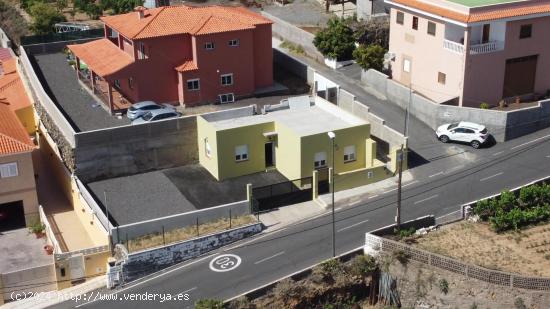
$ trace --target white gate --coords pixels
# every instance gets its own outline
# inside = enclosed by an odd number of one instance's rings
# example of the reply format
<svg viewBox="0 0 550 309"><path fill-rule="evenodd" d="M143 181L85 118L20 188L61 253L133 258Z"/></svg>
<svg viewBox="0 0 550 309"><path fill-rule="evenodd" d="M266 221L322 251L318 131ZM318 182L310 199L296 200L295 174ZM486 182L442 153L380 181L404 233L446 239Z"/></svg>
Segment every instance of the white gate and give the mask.
<svg viewBox="0 0 550 309"><path fill-rule="evenodd" d="M85 271L84 256L81 252L77 254L72 255L69 259L70 277L72 282L73 281L78 280L85 279Z"/></svg>

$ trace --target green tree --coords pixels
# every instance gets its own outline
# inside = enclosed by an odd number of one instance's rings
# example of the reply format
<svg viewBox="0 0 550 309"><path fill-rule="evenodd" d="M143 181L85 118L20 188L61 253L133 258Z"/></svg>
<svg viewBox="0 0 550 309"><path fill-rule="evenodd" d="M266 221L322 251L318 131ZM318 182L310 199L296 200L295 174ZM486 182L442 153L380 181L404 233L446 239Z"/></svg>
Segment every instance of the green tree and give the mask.
<svg viewBox="0 0 550 309"><path fill-rule="evenodd" d="M68 0L56 0L56 7L58 11L58 12L62 12L66 7L67 9L68 4Z"/></svg>
<svg viewBox="0 0 550 309"><path fill-rule="evenodd" d="M139 6L143 6L144 0L102 0L101 2L101 6L104 11L111 9L112 9L115 14L118 14L125 13L133 11L135 7ZM78 0L81 1L83 0Z"/></svg>
<svg viewBox="0 0 550 309"><path fill-rule="evenodd" d="M353 31L349 25L349 22L344 19L338 18L331 18L328 22L327 27L317 32L313 41L313 43L319 51L322 54L326 57L338 60L340 61L352 59L352 54L355 47L355 40L353 36Z"/></svg>
<svg viewBox="0 0 550 309"><path fill-rule="evenodd" d="M67 19L52 6L46 3L39 2L34 4L30 7L30 14L33 19L30 29L36 34L45 34L53 32L53 27L55 23L67 21L65 20Z"/></svg>
<svg viewBox="0 0 550 309"><path fill-rule="evenodd" d="M382 46L386 51L389 47L389 20L387 19L373 18L366 21L353 22L351 27L354 31L354 36L356 40L359 44L368 45L376 44Z"/></svg>
<svg viewBox="0 0 550 309"><path fill-rule="evenodd" d="M364 70L373 69L379 71L383 70L384 62L384 55L386 51L382 46L374 44L369 46L361 45L353 51L353 56L356 61Z"/></svg>

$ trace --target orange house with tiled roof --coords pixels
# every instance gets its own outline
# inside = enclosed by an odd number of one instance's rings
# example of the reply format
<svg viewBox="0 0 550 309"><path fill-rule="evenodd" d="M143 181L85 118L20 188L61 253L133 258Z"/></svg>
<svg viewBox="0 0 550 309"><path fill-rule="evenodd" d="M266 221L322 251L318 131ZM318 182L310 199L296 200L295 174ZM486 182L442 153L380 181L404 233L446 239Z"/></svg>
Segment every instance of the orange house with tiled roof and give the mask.
<svg viewBox="0 0 550 309"><path fill-rule="evenodd" d="M113 93L118 93L132 103L145 100L151 100L161 103L181 104L189 106L206 103L231 101L235 97L252 95L257 89L271 86L273 82L271 35L271 21L244 8L236 7L210 6L204 7L171 6L153 9L137 8L135 12L101 18L105 25L105 38L83 44L67 46L75 55L79 68L83 61L91 74L79 76L89 84L93 83L97 89L99 83L104 82L108 84L108 96L110 101L114 101Z"/></svg>
<svg viewBox="0 0 550 309"><path fill-rule="evenodd" d="M33 166L32 153L35 148L34 144L29 136L29 130L24 127L16 113L30 106L30 102L15 67L17 58L12 58L7 60L0 60L0 232L11 229L24 227L33 223L38 219L38 204Z"/></svg>
<svg viewBox="0 0 550 309"><path fill-rule="evenodd" d="M390 37L389 51L392 56L391 68L393 79L411 87L415 91L439 103L456 103L461 106L478 107L483 103L495 106L502 100L509 102L517 100L531 101L550 94L550 9L550 0L384 0L391 6Z"/></svg>

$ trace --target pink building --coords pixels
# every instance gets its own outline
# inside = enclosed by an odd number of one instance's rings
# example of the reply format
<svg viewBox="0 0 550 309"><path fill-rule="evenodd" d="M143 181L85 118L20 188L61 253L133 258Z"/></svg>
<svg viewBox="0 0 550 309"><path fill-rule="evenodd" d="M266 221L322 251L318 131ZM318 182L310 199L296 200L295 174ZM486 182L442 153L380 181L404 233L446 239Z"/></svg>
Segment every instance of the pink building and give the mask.
<svg viewBox="0 0 550 309"><path fill-rule="evenodd" d="M79 70L79 78L93 88L95 93L103 97L111 106L111 110L122 109L137 101L150 100L162 103L193 105L216 102L230 102L235 97L251 95L259 88L268 87L273 84L271 33L271 21L244 8L215 6L201 7L176 6L151 9L137 8L135 12L101 18L105 25L105 38L83 44L67 46L75 55L78 67L88 69L89 75Z"/></svg>
<svg viewBox="0 0 550 309"><path fill-rule="evenodd" d="M457 98L460 106L479 107L482 101L495 106L502 99L513 101L516 97L531 98L546 94L550 91L550 0L384 0L391 5L390 42L389 52L393 54L392 69L393 79L413 88L417 92L439 103Z"/></svg>

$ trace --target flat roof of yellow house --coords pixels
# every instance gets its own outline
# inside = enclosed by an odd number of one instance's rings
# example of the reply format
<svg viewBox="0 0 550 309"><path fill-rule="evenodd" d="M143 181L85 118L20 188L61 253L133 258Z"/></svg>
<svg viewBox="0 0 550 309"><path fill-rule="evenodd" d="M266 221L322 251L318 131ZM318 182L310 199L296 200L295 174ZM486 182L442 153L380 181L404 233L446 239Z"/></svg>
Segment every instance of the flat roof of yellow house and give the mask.
<svg viewBox="0 0 550 309"><path fill-rule="evenodd" d="M256 115L241 116L228 119L216 120L209 121L217 131L273 122L277 125L282 125L293 131L297 136L308 136L367 124L369 123L327 102L322 102L321 99L317 99L308 106L277 105L267 109L267 112Z"/></svg>

